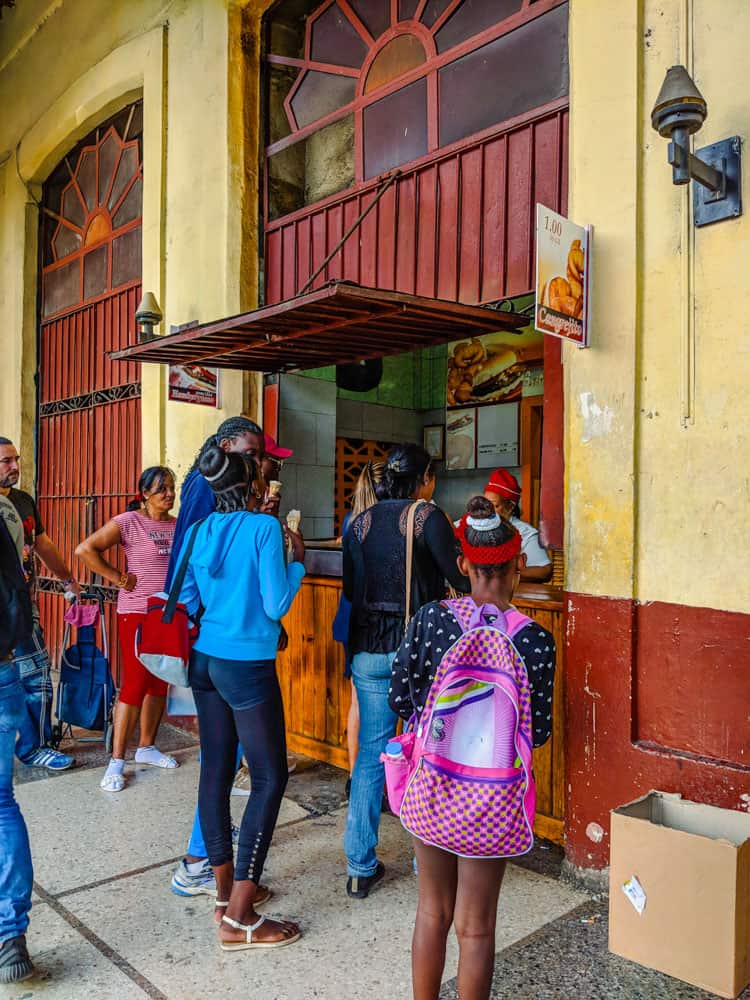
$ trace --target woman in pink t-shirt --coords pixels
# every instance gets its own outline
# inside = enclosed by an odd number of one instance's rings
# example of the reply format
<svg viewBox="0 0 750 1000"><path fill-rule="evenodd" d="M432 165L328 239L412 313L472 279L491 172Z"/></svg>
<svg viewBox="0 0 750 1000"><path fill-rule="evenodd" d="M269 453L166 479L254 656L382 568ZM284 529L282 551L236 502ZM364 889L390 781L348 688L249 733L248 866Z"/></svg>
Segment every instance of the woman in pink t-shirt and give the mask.
<svg viewBox="0 0 750 1000"><path fill-rule="evenodd" d="M145 470L139 479L139 498L130 504L127 512L117 515L78 546L75 553L90 569L119 588L117 607L119 640L121 651L121 686L114 721L113 755L100 784L105 791L118 792L124 788L124 757L136 724L140 719L140 742L135 755L136 762L173 769L179 765L173 756L162 753L155 745L156 734L164 711L167 691L166 683L155 677L140 663L135 654L135 632L145 616L149 596L163 590L171 551L176 520L170 513L175 501L175 476L167 467L155 466ZM126 554L127 570L122 572L103 559L103 553L119 543Z"/></svg>

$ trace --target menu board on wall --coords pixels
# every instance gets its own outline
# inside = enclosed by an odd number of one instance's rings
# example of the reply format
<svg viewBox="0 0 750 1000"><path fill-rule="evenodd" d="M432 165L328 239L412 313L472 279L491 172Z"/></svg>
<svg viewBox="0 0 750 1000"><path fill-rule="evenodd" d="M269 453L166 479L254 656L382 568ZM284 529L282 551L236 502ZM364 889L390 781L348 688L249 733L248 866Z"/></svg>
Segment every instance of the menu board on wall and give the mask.
<svg viewBox="0 0 750 1000"><path fill-rule="evenodd" d="M467 408L447 413L446 436L446 469L451 470L471 470L479 468L514 467L518 466L519 448L519 434L518 430L519 410L518 403Z"/></svg>
<svg viewBox="0 0 750 1000"><path fill-rule="evenodd" d="M169 400L196 404L213 407L219 407L219 370L215 368L209 368L196 364L169 366L169 379L168 396Z"/></svg>
<svg viewBox="0 0 750 1000"><path fill-rule="evenodd" d="M519 463L519 430L518 426L519 414L519 403L479 408L477 412L476 453L476 468L516 467Z"/></svg>

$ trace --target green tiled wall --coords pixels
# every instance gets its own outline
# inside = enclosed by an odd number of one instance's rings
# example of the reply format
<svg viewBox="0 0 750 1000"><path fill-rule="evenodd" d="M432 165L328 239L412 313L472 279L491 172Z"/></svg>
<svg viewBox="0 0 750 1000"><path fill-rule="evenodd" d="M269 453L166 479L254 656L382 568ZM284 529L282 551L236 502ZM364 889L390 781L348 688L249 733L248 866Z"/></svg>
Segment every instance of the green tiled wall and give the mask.
<svg viewBox="0 0 750 1000"><path fill-rule="evenodd" d="M368 402L414 410L435 409L444 405L447 352L447 345L438 345L416 352L384 357L383 362L383 377L378 387L366 393L357 393L339 389L337 393L338 397L363 402ZM300 373L306 377L335 382L335 365Z"/></svg>

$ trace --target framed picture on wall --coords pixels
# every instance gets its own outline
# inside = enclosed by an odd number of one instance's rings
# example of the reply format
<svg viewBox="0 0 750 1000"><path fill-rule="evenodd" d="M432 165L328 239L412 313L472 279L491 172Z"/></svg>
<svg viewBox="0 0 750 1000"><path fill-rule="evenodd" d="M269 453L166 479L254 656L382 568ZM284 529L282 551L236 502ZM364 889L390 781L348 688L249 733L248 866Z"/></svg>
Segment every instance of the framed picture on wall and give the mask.
<svg viewBox="0 0 750 1000"><path fill-rule="evenodd" d="M433 460L440 461L444 460L444 441L445 427L441 424L435 425L426 425L423 429L423 446Z"/></svg>

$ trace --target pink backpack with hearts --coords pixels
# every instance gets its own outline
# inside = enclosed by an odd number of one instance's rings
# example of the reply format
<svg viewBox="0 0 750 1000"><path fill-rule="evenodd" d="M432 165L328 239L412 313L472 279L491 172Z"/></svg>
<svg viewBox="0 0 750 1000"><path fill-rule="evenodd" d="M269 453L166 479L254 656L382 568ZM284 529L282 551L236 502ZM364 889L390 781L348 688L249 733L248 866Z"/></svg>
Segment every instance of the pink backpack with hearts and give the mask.
<svg viewBox="0 0 750 1000"><path fill-rule="evenodd" d="M463 633L442 656L416 729L394 738L383 755L390 804L407 830L422 841L463 857L511 857L526 853L532 848L536 797L532 766L532 722L529 684L525 665L513 642L513 636L531 620L513 608L503 613L494 605L477 606L470 596L445 602L458 621Z"/></svg>

